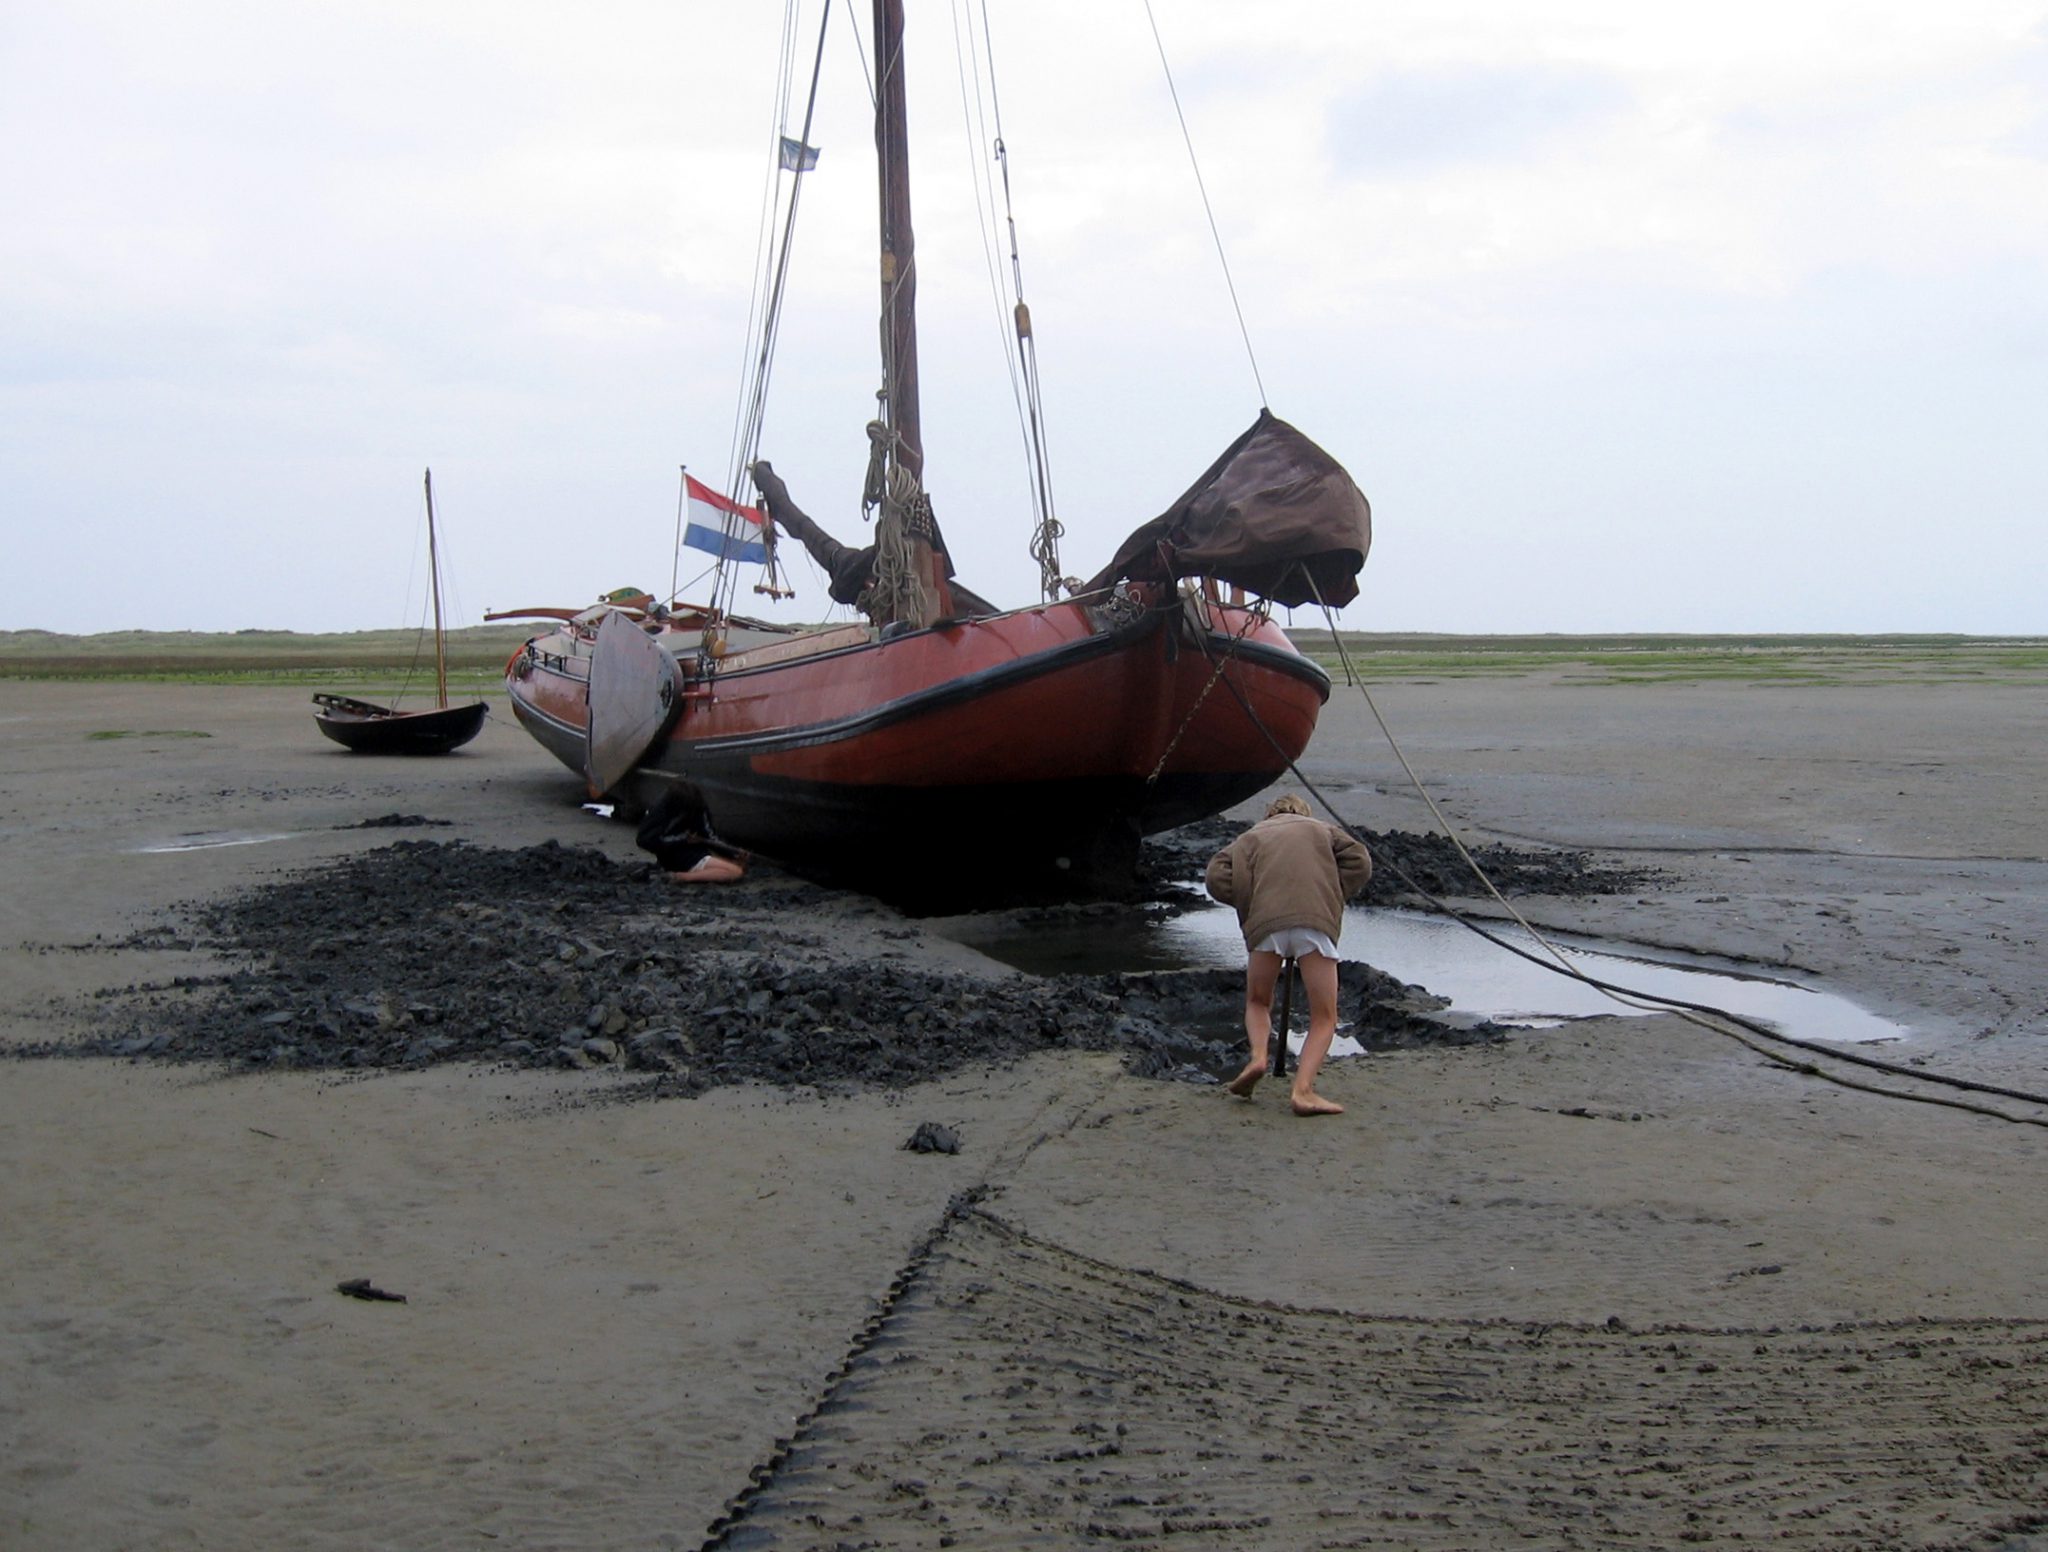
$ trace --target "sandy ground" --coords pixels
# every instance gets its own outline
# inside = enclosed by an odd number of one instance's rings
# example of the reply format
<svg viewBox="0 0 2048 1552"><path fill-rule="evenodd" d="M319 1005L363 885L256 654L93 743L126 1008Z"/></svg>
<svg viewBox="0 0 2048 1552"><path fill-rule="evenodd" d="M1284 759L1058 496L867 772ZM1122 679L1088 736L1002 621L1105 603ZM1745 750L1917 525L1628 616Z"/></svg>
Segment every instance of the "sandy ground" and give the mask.
<svg viewBox="0 0 2048 1552"><path fill-rule="evenodd" d="M1350 1113L1302 1124L1280 1102L1128 1077L1112 1056L1060 1054L894 1093L831 1097L752 1089L617 1105L618 1077L451 1067L347 1079L59 1059L0 1065L0 1547L81 1548L835 1546L1607 1546L2048 1547L2048 1136L2041 1127L1840 1088L1667 1017L1609 1017L1473 1048L1337 1063L1323 1085ZM1474 836L1592 848L1669 870L1667 884L1621 900L1538 902L1545 923L1804 968L1913 1030L1885 1056L2042 1091L2048 813L2037 798L2048 698L2026 687L1579 687L1538 679L1390 685L1376 696L1418 769ZM557 837L632 856L631 836L581 816L564 775L501 714L467 752L436 763L371 762L325 746L296 691L0 683L0 1043L23 1044L81 1025L80 997L167 974L158 955L104 946L174 907L392 839L337 827L400 811L450 821L436 837L517 846ZM1419 829L1423 816L1359 698L1339 694L1305 768L1361 824ZM957 1130L957 1156L901 1151L922 1120ZM406 1302L361 1302L335 1292L359 1276Z"/></svg>

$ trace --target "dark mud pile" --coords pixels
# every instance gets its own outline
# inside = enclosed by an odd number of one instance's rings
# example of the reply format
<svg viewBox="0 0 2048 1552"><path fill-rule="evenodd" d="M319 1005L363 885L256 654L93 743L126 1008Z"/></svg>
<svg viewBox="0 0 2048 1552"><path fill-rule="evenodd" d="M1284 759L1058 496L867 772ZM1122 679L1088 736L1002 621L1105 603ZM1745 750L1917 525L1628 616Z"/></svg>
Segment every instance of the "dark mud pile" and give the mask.
<svg viewBox="0 0 2048 1552"><path fill-rule="evenodd" d="M1374 873L1362 897L1367 904L1412 906L1430 898L1459 899L1481 896L1488 892L1448 838L1440 834L1358 829L1374 859ZM1469 845L1467 850L1504 896L1578 896L1627 893L1657 884L1663 875L1654 868L1612 866L1585 852L1517 848L1501 844ZM1142 864L1148 885L1155 890L1174 879L1199 879L1208 859L1242 833L1244 826L1214 819L1188 825L1148 843Z"/></svg>
<svg viewBox="0 0 2048 1552"><path fill-rule="evenodd" d="M551 844L515 851L405 840L189 912L122 945L174 953L203 948L231 969L102 992L85 1013L83 1038L34 1050L233 1064L246 1068L383 1069L479 1061L526 1067L616 1066L646 1073L658 1091L687 1094L742 1080L829 1088L911 1085L969 1064L1001 1064L1050 1047L1121 1051L1138 1074L1212 1082L1240 1065L1240 972L1212 970L1042 978L934 967L919 927L882 904L761 869L735 886L678 890L650 864L617 864L600 852ZM1493 1025L1459 1027L1437 1016L1441 1002L1360 963L1345 965L1343 1018L1368 1049L1500 1039ZM1182 835L1180 849L1207 857L1207 837Z"/></svg>

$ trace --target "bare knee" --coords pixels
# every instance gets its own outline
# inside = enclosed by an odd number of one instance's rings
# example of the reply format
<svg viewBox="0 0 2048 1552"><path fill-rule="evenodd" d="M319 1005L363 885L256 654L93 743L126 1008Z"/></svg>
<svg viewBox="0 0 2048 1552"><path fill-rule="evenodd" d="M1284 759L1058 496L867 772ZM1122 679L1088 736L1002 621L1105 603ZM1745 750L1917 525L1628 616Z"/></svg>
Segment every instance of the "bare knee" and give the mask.
<svg viewBox="0 0 2048 1552"><path fill-rule="evenodd" d="M1246 993L1247 1004L1269 1005L1276 986L1282 963L1281 956L1272 952L1255 950L1250 953L1247 966Z"/></svg>

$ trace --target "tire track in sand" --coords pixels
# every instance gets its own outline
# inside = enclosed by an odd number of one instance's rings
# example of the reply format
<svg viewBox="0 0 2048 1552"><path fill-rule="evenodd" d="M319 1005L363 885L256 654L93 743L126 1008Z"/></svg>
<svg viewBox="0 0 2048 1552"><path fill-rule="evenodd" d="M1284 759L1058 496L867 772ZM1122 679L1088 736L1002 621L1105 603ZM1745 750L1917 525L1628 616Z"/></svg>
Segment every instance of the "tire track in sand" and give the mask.
<svg viewBox="0 0 2048 1552"><path fill-rule="evenodd" d="M930 1258L722 1539L731 1547L982 1548L1110 1542L1199 1547L1646 1547L1762 1539L1782 1547L1960 1547L2048 1529L2048 1322L1912 1322L1767 1329L1538 1325L1359 1315L1249 1303L1075 1254L972 1211L954 1218Z"/></svg>

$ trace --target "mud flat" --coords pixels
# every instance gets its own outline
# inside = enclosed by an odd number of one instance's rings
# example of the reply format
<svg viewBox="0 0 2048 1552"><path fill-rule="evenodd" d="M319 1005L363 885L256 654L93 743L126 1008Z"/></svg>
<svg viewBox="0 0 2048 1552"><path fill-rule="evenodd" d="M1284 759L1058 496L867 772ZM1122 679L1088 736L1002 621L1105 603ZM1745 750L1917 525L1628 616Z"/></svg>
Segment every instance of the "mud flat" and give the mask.
<svg viewBox="0 0 2048 1552"><path fill-rule="evenodd" d="M12 1051L144 1039L131 1055L25 1057L0 1065L0 1543L11 1548L477 1546L1003 1546L1120 1541L1196 1546L2048 1545L2048 1170L2041 1108L1974 1093L1968 1110L1843 1087L1666 1016L1621 1015L1472 1043L1382 1050L1329 1071L1344 1118L1296 1123L1273 1093L1243 1105L1133 1054L1126 1007L1077 1008L875 903L759 872L731 900L661 895L623 832L582 815L564 775L499 714L469 751L432 763L366 761L323 745L301 692L197 686L0 683L0 1038ZM1516 900L1543 924L1802 969L1910 1030L1877 1055L2022 1090L2042 1089L2047 826L2036 791L2048 702L2036 683L1586 685L1546 673L1374 688L1412 763L1475 838L1659 871L1625 894ZM204 920L307 878L383 866L394 844L608 860L664 1008L554 1002L563 970L509 951L460 1032L408 997L338 997L324 1015L370 1061L312 1066L275 1052L320 1046L304 981L232 1061L166 1061L135 1009L260 992ZM766 953L803 999L854 987L843 1022L901 1065L770 1082L727 1071L720 1022L762 1027L715 966ZM524 945L537 912L562 966L619 949L588 889L435 902L449 958ZM1415 831L1426 819L1358 698L1339 695L1304 769L1358 823ZM316 916L276 920L273 953L305 975L350 945ZM910 1031L855 1018L894 977L951 989ZM435 1048L435 1039L538 1043L496 1009L547 1006L547 1053ZM358 922L402 931L411 907L400 887L362 899ZM813 999L780 1022L792 1049L832 1015ZM905 1150L923 1122L949 1130L958 1152Z"/></svg>

